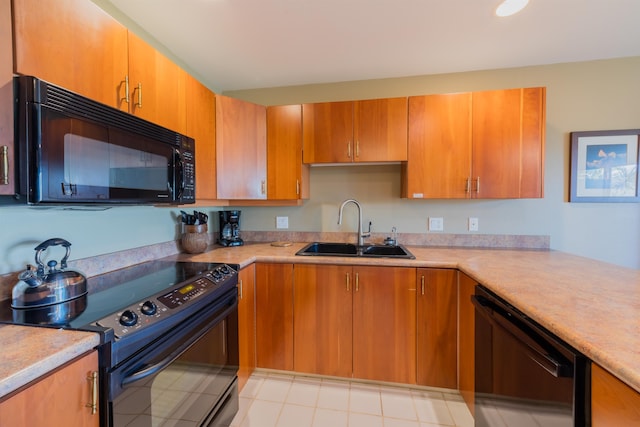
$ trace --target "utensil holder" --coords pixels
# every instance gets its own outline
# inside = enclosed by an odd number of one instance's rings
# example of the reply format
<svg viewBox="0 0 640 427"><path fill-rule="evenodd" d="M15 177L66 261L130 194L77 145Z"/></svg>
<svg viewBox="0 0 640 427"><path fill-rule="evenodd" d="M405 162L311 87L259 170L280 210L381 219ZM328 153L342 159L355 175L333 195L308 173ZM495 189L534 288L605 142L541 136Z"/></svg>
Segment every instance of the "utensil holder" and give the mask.
<svg viewBox="0 0 640 427"><path fill-rule="evenodd" d="M183 224L183 231L181 239L182 246L185 252L194 254L197 253L201 253L205 251L208 245L208 235L207 233L208 229L207 224L189 225Z"/></svg>

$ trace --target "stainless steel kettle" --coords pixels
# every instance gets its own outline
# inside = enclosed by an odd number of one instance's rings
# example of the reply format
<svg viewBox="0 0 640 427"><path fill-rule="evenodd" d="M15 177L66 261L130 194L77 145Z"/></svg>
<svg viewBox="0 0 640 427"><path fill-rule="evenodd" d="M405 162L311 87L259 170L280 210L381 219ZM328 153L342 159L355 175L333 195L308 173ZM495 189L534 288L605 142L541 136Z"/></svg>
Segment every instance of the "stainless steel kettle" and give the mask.
<svg viewBox="0 0 640 427"><path fill-rule="evenodd" d="M87 295L87 285L85 276L76 271L66 270L71 244L65 240L58 237L47 240L35 247L36 252L35 257L37 268L35 272L30 265L19 276L20 281L12 288L12 308L17 309L38 308L67 302ZM41 255L43 251L51 246L61 245L66 248L66 252L60 263L60 269L57 268L57 261L52 260L47 263L47 272L41 260Z"/></svg>

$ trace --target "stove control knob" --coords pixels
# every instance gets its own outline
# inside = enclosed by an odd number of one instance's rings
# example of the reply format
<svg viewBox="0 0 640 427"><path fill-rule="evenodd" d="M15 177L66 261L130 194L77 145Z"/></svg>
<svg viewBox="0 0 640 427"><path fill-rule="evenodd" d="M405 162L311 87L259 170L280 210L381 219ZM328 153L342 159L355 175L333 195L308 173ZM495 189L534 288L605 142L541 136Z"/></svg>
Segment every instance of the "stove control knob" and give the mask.
<svg viewBox="0 0 640 427"><path fill-rule="evenodd" d="M157 306L151 301L147 300L142 304L141 308L141 312L145 315L150 316L156 314L157 310Z"/></svg>
<svg viewBox="0 0 640 427"><path fill-rule="evenodd" d="M229 267L227 265L223 265L220 269L222 273L226 275L231 273L230 272Z"/></svg>
<svg viewBox="0 0 640 427"><path fill-rule="evenodd" d="M136 324L138 320L138 315L134 312L132 310L126 309L121 315L119 319L120 324L124 326L132 326Z"/></svg>

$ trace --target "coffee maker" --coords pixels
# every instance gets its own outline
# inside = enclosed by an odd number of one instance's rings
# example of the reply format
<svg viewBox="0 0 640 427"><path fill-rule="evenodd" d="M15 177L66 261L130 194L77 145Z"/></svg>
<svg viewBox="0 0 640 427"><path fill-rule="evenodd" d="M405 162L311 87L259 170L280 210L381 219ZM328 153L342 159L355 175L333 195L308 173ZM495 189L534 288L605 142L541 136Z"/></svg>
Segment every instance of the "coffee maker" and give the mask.
<svg viewBox="0 0 640 427"><path fill-rule="evenodd" d="M218 243L224 246L239 246L243 245L243 241L240 237L239 232L239 220L241 212L240 210L232 210L228 211L219 211L219 227L220 233Z"/></svg>

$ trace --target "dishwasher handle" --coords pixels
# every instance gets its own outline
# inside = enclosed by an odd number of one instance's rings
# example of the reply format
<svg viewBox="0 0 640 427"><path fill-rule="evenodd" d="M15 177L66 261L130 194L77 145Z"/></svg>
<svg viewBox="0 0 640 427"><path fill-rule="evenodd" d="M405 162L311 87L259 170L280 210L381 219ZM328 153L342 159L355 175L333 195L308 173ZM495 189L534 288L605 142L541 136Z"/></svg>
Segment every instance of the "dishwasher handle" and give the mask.
<svg viewBox="0 0 640 427"><path fill-rule="evenodd" d="M524 321L489 299L479 295L471 295L471 301L476 306L476 311L489 321L492 325L497 327L506 333L512 338L521 344L527 356L550 374L557 378L564 377L570 378L574 376L573 369L573 364L565 357L557 351L548 351L554 348L551 343L532 328Z"/></svg>

